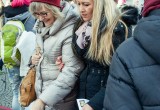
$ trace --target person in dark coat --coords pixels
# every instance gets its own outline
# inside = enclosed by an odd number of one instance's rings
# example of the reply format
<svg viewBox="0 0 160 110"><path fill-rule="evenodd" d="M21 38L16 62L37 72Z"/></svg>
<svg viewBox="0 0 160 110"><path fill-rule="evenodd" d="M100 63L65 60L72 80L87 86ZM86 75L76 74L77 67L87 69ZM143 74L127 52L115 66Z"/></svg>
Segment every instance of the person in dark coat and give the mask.
<svg viewBox="0 0 160 110"><path fill-rule="evenodd" d="M108 78L105 96L104 102L104 106L103 110L160 110L160 0L145 0L144 3L144 8L142 13L143 17L138 23L136 29L135 27L134 36L130 38L122 44L119 47L112 58L112 60L110 68L110 73Z"/></svg>
<svg viewBox="0 0 160 110"><path fill-rule="evenodd" d="M78 98L81 99L88 99L89 101L88 103L84 105L82 109L85 110L102 110L103 106L103 102L105 91L106 81L108 77L110 61L113 53L116 48L125 40L125 25L121 22L120 17L119 19L120 14L116 7L116 3L114 1L110 0L103 0L103 2L99 0L77 0L77 3L80 11L81 19L78 20L76 25L75 25L73 33L74 33L72 43L73 50L75 54L76 55L84 62L85 66L84 70L81 73L79 80L79 85Z"/></svg>

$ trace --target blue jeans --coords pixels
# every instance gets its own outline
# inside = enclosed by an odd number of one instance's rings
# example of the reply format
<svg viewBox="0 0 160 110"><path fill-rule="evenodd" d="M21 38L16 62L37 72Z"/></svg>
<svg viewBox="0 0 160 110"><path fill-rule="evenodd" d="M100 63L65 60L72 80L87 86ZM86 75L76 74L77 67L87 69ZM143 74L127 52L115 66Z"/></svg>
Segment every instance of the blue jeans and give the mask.
<svg viewBox="0 0 160 110"><path fill-rule="evenodd" d="M21 107L18 100L19 92L19 86L21 82L22 78L20 75L19 67L15 67L17 66L14 67L10 69L4 67L4 69L3 67L4 72L8 73L9 80L12 86L13 95L12 104L12 110L21 110Z"/></svg>

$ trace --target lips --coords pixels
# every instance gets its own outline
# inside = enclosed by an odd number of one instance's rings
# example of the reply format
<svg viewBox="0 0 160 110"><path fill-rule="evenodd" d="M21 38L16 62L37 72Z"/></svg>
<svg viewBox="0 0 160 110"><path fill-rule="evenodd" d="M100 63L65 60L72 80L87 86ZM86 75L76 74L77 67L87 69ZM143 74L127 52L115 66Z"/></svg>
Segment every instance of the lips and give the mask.
<svg viewBox="0 0 160 110"><path fill-rule="evenodd" d="M82 14L81 16L85 18L86 16L87 18L87 14Z"/></svg>

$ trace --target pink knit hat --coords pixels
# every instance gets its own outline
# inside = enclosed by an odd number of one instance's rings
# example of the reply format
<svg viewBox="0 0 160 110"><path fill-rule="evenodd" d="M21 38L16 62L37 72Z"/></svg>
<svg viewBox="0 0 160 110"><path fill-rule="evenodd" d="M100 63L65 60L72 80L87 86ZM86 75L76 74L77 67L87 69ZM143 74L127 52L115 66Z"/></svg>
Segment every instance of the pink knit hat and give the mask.
<svg viewBox="0 0 160 110"><path fill-rule="evenodd" d="M11 5L13 7L20 7L25 5L29 6L30 2L30 0L12 0Z"/></svg>
<svg viewBox="0 0 160 110"><path fill-rule="evenodd" d="M40 2L49 4L60 8L60 0L31 0L31 2Z"/></svg>
<svg viewBox="0 0 160 110"><path fill-rule="evenodd" d="M155 9L160 9L160 0L144 0L144 6L142 14L143 16L147 16L149 13L150 12Z"/></svg>

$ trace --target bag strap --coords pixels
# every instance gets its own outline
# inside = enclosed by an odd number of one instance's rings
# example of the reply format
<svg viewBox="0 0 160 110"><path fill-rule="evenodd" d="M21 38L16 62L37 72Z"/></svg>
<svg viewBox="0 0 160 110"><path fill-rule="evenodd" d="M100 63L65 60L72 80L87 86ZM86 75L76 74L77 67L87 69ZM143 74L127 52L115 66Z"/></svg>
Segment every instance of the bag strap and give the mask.
<svg viewBox="0 0 160 110"><path fill-rule="evenodd" d="M41 49L37 44L36 49L36 54L40 54L40 51Z"/></svg>
<svg viewBox="0 0 160 110"><path fill-rule="evenodd" d="M121 20L118 20L124 25L125 29L125 37L127 40L128 34L128 28L126 24Z"/></svg>

